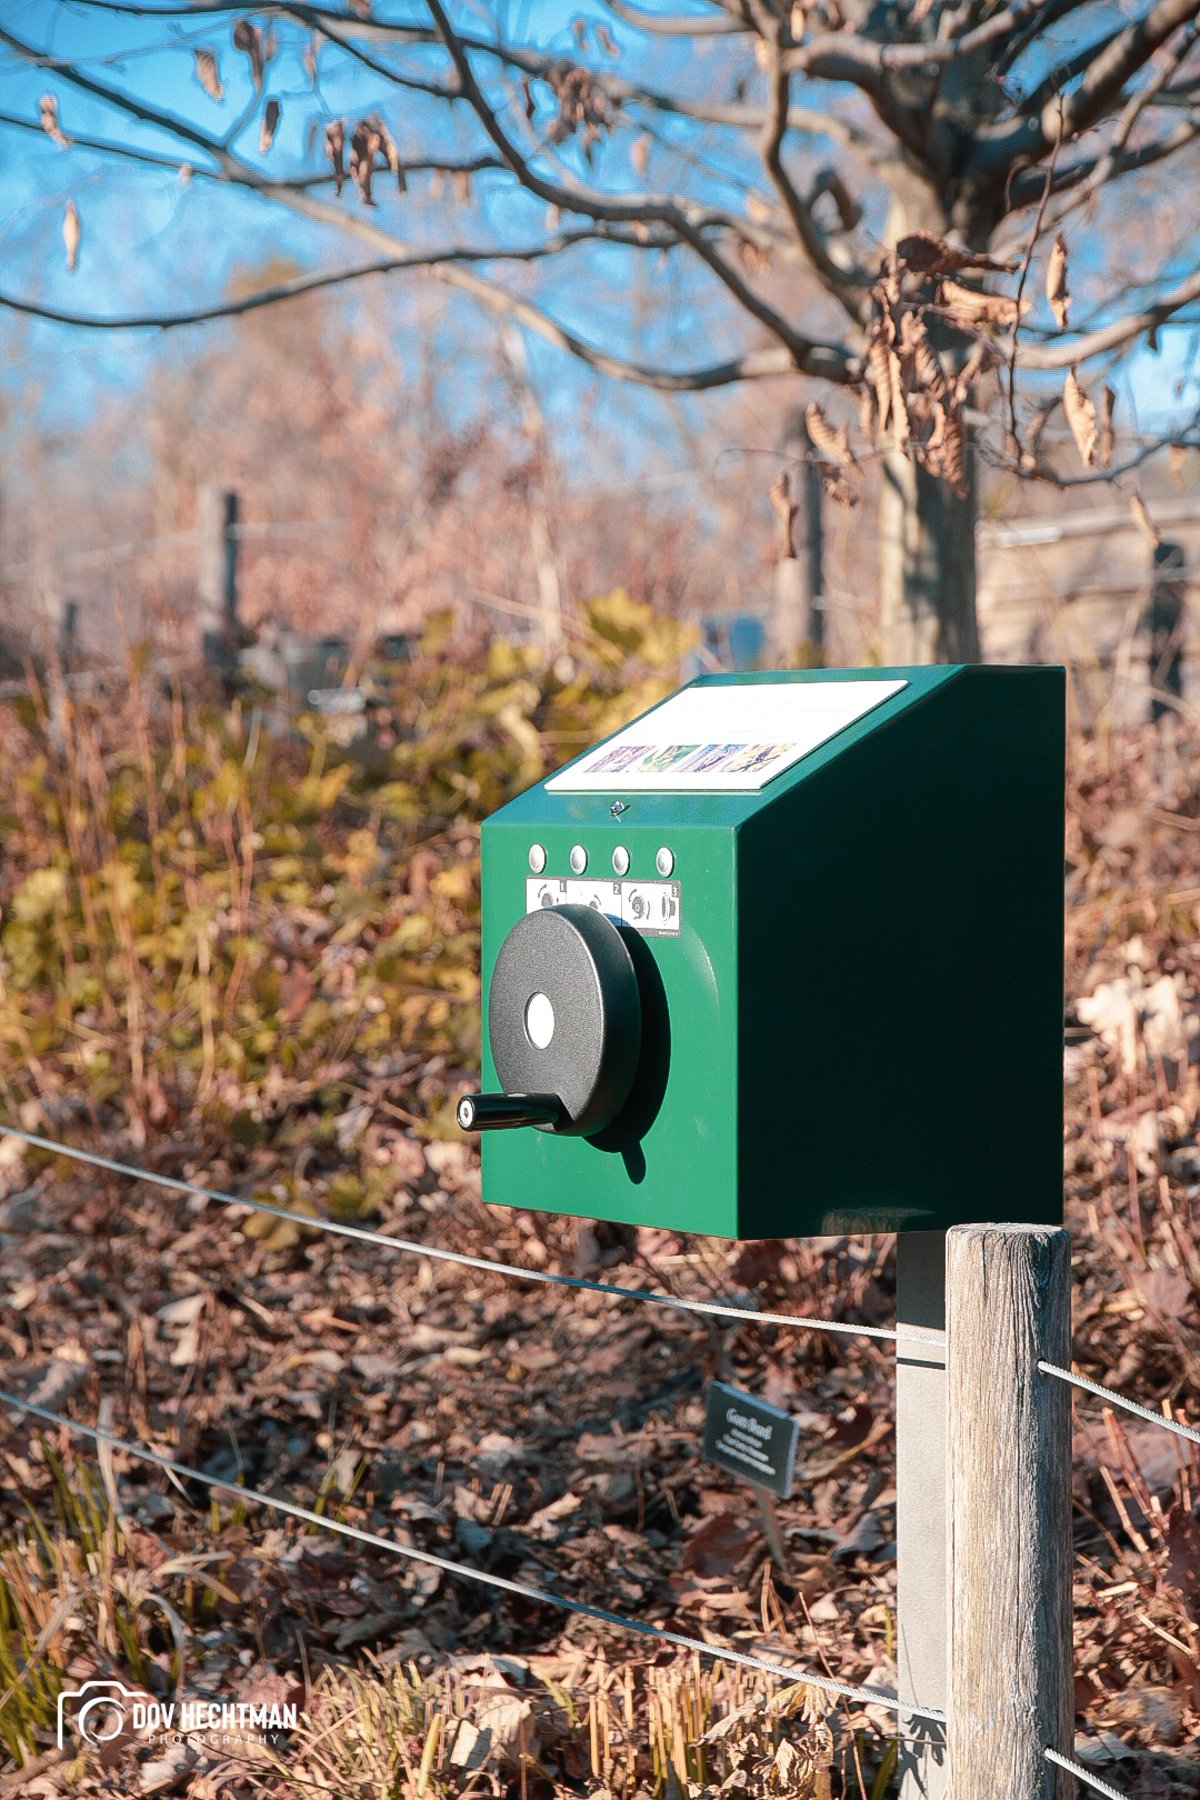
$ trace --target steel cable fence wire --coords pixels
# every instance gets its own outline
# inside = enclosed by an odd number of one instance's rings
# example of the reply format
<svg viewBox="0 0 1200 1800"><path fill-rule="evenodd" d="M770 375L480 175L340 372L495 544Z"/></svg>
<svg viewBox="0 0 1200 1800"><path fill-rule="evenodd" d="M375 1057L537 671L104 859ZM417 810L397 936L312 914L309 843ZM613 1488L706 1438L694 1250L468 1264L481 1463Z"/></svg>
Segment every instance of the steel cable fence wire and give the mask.
<svg viewBox="0 0 1200 1800"><path fill-rule="evenodd" d="M616 1627L653 1640L767 1674L784 1681L809 1686L838 1698L881 1707L904 1717L944 1726L947 1716L940 1710L911 1706L886 1690L837 1680L662 1628L528 1584L486 1572L325 1516L300 1505L233 1482L224 1481L97 1426L88 1426L0 1387L0 1404L13 1413L27 1413L79 1436L120 1451L183 1479L195 1481L208 1490L223 1492L388 1553L438 1569L447 1574Z"/></svg>
<svg viewBox="0 0 1200 1800"><path fill-rule="evenodd" d="M1047 1747L1045 1754L1046 1760L1063 1769L1107 1800L1129 1800L1128 1796L1093 1774L1077 1761Z"/></svg>
<svg viewBox="0 0 1200 1800"><path fill-rule="evenodd" d="M1121 1408L1144 1420L1193 1443L1200 1444L1200 1430L1167 1417L1107 1387L1088 1378L1045 1361L1039 1361L1036 1366L1040 1372L1054 1377L1095 1395L1111 1405Z"/></svg>
<svg viewBox="0 0 1200 1800"><path fill-rule="evenodd" d="M1048 1362L1039 1360L1037 1367L1040 1373L1052 1376L1092 1394L1109 1404L1127 1411L1188 1441L1200 1444L1200 1430L1168 1418L1097 1382ZM1077 1761L1047 1747L1045 1754L1047 1760L1063 1769L1106 1800L1128 1800L1127 1795L1101 1779Z"/></svg>
<svg viewBox="0 0 1200 1800"><path fill-rule="evenodd" d="M500 1262L278 1207L252 1197L240 1196L143 1169L100 1154L52 1140L6 1123L0 1123L0 1137L10 1137L70 1160L190 1196L255 1211L286 1222L405 1253L534 1283L561 1286L733 1321L792 1327L893 1342L911 1341L943 1346L945 1333L930 1330L885 1328L739 1307L602 1282Z"/></svg>

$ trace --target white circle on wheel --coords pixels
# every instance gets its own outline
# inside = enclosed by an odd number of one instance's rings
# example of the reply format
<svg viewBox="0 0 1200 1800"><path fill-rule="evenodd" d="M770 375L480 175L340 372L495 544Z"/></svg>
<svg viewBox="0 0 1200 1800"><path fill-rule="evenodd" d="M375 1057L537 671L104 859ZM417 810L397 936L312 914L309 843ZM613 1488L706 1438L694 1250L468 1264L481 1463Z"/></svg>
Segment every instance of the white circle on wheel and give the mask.
<svg viewBox="0 0 1200 1800"><path fill-rule="evenodd" d="M555 1018L553 1005L546 993L536 992L530 997L525 1010L525 1029L531 1044L538 1049L546 1049L554 1036Z"/></svg>

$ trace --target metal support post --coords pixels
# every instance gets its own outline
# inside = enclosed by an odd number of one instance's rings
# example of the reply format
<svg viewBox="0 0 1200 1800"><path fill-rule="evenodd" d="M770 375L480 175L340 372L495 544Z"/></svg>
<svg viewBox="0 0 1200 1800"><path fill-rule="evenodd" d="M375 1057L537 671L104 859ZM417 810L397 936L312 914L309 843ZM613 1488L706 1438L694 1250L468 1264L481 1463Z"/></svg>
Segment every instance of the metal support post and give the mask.
<svg viewBox="0 0 1200 1800"><path fill-rule="evenodd" d="M944 1710L947 1702L946 1375L942 1345L902 1339L897 1345L896 1376L897 1551L898 1555L897 1624L898 1693L903 1702ZM941 1231L901 1233L897 1240L897 1326L940 1331L945 1325L946 1233ZM946 1791L946 1749L942 1727L902 1715L899 1763L901 1800L941 1800Z"/></svg>

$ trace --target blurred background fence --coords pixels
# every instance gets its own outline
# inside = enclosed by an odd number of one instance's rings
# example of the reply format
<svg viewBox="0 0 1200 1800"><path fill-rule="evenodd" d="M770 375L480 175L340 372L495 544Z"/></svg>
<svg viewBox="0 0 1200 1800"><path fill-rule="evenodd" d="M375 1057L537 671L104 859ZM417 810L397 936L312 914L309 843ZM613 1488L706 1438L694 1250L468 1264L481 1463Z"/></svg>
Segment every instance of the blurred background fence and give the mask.
<svg viewBox="0 0 1200 1800"><path fill-rule="evenodd" d="M227 687L251 686L294 708L316 691L355 688L366 661L406 661L420 620L411 606L330 607L339 623L327 629L298 627L285 604L275 611L262 598L281 583L277 571L300 557L319 590L321 568L336 569L350 555L348 517L248 520L244 496L209 482L195 492L195 525L185 530L0 565L2 694L23 691L26 656L56 662L75 684L96 678L122 656L120 642L140 642L162 673L203 666ZM1195 661L1200 634L1200 498L1188 495L1157 501L1153 517L1107 500L1031 517L984 520L979 529L979 615L985 660L1062 662L1070 671L1077 720L1085 729L1129 727L1149 718L1191 713L1196 703ZM838 585L846 548L833 558L828 592L804 596L828 567L827 514L818 489L807 492L794 553L757 581L744 578L738 604L676 606L697 637L684 673L768 664L777 650L779 605L809 633L780 651L779 660L819 660L855 645L859 660L874 660L870 607ZM562 642L579 616L554 580L551 601L509 599L463 586L454 610L456 627L468 634L497 629L519 642Z"/></svg>

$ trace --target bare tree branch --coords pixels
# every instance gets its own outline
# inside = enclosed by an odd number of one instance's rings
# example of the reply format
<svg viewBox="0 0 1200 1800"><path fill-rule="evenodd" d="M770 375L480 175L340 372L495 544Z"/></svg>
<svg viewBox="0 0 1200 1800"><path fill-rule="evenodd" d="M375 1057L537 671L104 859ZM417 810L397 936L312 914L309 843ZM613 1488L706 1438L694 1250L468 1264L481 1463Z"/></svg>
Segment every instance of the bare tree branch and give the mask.
<svg viewBox="0 0 1200 1800"><path fill-rule="evenodd" d="M1054 223L1059 223L1069 212L1085 204L1103 187L1128 170L1134 159L1126 153L1129 139L1139 118L1165 87L1200 38L1200 25L1193 24L1182 36L1174 54L1163 62L1152 78L1132 95L1118 118L1114 132L1107 148L1067 204L1056 211ZM1190 120L1155 142L1160 145L1174 139L1173 149L1177 149L1200 129L1200 120ZM1141 166L1147 166L1150 159L1146 157Z"/></svg>
<svg viewBox="0 0 1200 1800"><path fill-rule="evenodd" d="M875 87L886 74L938 68L972 56L1005 37L1022 21L1038 11L1040 0L1025 0L998 10L980 24L958 36L907 43L878 40L845 32L830 32L791 49L786 58L789 70L823 80L846 81L861 87Z"/></svg>
<svg viewBox="0 0 1200 1800"><path fill-rule="evenodd" d="M1042 102L1036 90L1030 104L994 127L984 127L979 133L970 160L977 169L996 169L1043 158L1058 140L1073 138L1097 123L1119 96L1124 85L1174 33L1200 14L1200 0L1158 0L1143 14L1103 44L1074 93Z"/></svg>
<svg viewBox="0 0 1200 1800"><path fill-rule="evenodd" d="M1003 76L1043 37L1067 16L1091 4L1091 0L1044 0L1043 4L1036 9L1032 18L1024 27L1015 31L1009 43L998 52L995 64L997 75Z"/></svg>
<svg viewBox="0 0 1200 1800"><path fill-rule="evenodd" d="M466 97L486 133L525 188L551 204L597 219L619 222L663 225L677 234L710 269L750 315L758 320L791 352L797 369L806 369L814 351L827 351L832 347L818 344L798 331L747 284L737 270L721 256L703 229L708 220L671 202L655 198L619 200L575 182L553 182L540 175L504 131L475 78L467 53L452 27L440 0L425 0Z"/></svg>
<svg viewBox="0 0 1200 1800"><path fill-rule="evenodd" d="M801 198L783 166L782 145L786 131L791 82L782 51L783 24L769 15L761 23L767 48L769 97L768 111L758 143L759 154L787 214L807 262L822 283L858 325L864 322L869 309L868 278L860 272L848 273L832 260L807 204ZM768 8L756 7L756 17L760 17Z"/></svg>
<svg viewBox="0 0 1200 1800"><path fill-rule="evenodd" d="M1200 269L1159 299L1108 324L1075 336L1066 335L1062 341L1041 347L1026 347L1020 361L1026 371L1044 371L1068 367L1110 350L1120 348L1164 323L1190 303L1200 298Z"/></svg>
<svg viewBox="0 0 1200 1800"><path fill-rule="evenodd" d="M388 79L450 102L462 99L462 95L439 84L422 82L363 56L355 38L419 48L440 42L432 27L358 18L297 0L275 0L268 10L277 15L294 19ZM664 114L740 131L761 129L765 115L763 107L692 100L627 80L611 70L595 69L592 77L608 98L618 105L636 104ZM140 17L217 17L245 11L245 0L198 0L198 4L148 9L131 0L73 0L76 5L95 11ZM788 129L828 136L833 141L879 155L881 146L857 126L837 113L799 106L789 112ZM466 34L458 36L468 53L487 56L532 78L545 79L563 59Z"/></svg>
<svg viewBox="0 0 1200 1800"><path fill-rule="evenodd" d="M846 347L811 339L794 330L756 295L707 240L703 228L714 223L737 226L728 216L698 208L690 218L671 202L614 200L572 182L566 189L536 175L503 132L475 83L463 50L451 31L451 55L467 96L494 140L505 163L530 190L549 202L609 225L664 226L692 248L747 310L787 347L792 366L842 383L854 379L858 361ZM409 245L340 210L312 201L302 189L253 176L225 144L169 114L81 73L65 60L47 58L0 27L0 40L26 59L44 65L49 59L64 79L140 121L174 134L203 152L218 166L212 173L368 239L392 255L410 256ZM694 387L693 376L681 380L649 367L609 357L566 331L538 308L455 263L434 261L428 265L436 277L468 290L495 309L517 317L594 366L628 379L668 386ZM721 384L710 372L703 372L703 385ZM714 365L721 372L735 365Z"/></svg>
<svg viewBox="0 0 1200 1800"><path fill-rule="evenodd" d="M657 15L625 3L625 0L604 0L606 7L620 20L648 34L678 37L708 37L746 33L749 29L747 24L726 13L713 17L692 14L670 15Z"/></svg>
<svg viewBox="0 0 1200 1800"><path fill-rule="evenodd" d="M1126 27L1124 23L1110 29L1099 37L1075 48L1074 53L1053 65L1034 89L1023 98L1020 110L1031 115L1039 115L1049 106L1057 106L1059 98L1071 84L1096 63L1104 51L1124 34Z"/></svg>
<svg viewBox="0 0 1200 1800"><path fill-rule="evenodd" d="M413 269L435 270L443 265L538 261L585 242L623 242L640 248L636 240L615 238L605 230L589 228L564 232L533 245L508 247L466 246L400 254L344 269L315 271L239 296L176 313L153 312L106 317L71 312L0 292L0 307L56 323L96 330L169 329L243 315L306 294L352 283L372 276ZM678 247L666 239L656 248Z"/></svg>
<svg viewBox="0 0 1200 1800"><path fill-rule="evenodd" d="M83 73L67 60L53 57L39 51L0 26L0 44L4 44L23 60L37 67L52 69L82 91L102 100L143 123L158 126L181 141L192 145L223 166L230 161L219 142L174 114L147 106L136 98L98 82Z"/></svg>
<svg viewBox="0 0 1200 1800"><path fill-rule="evenodd" d="M1104 177L1103 185L1110 185L1128 174L1137 173L1174 155L1200 136L1200 117L1181 122L1169 132L1124 152L1114 160ZM1051 223L1058 223L1093 197L1102 184L1093 182L1094 173L1109 160L1109 152L1068 165L1057 172L1052 187L1053 194L1067 196L1067 203L1055 211ZM1037 203L1044 185L1044 176L1036 171L1024 171L1009 185L1010 209L1014 213ZM1003 259L1003 251L997 250L996 255Z"/></svg>
<svg viewBox="0 0 1200 1800"><path fill-rule="evenodd" d="M1158 0L1141 19L1130 26L1104 50L1087 71L1077 93L1069 98L1064 109L1062 128L1065 135L1075 135L1095 123L1118 96L1126 81L1149 61L1154 52L1171 37L1178 28L1200 15L1200 0Z"/></svg>
<svg viewBox="0 0 1200 1800"><path fill-rule="evenodd" d="M985 457L990 465L1006 473L1064 490L1101 484L1112 485L1125 475L1132 473L1165 450L1173 448L1200 448L1200 417L1195 417L1182 429L1145 441L1121 463L1104 468L1098 467L1084 473L1063 476L1039 461L1033 465L990 452Z"/></svg>
<svg viewBox="0 0 1200 1800"><path fill-rule="evenodd" d="M613 378L665 392L698 392L742 382L782 376L794 371L791 358L782 347L745 353L722 362L679 371L615 357L582 339L523 298L506 291L464 269L454 269L452 252L436 257L395 258L349 271L307 278L234 301L181 314L147 314L108 318L87 316L0 294L0 306L51 322L98 331L141 329L167 330L251 311L313 290L370 275L405 268L424 268L434 275L452 270L459 277L454 283L484 302L490 309L513 318L590 367Z"/></svg>
<svg viewBox="0 0 1200 1800"><path fill-rule="evenodd" d="M69 135L68 149L77 148L120 159L168 174L233 185L261 193L268 187L273 195L285 190L310 191L336 185L332 171L282 179L269 177L241 164L234 170L207 168L182 158L72 131ZM503 170L505 166L499 158L486 153L462 159L417 157L403 163L405 175L428 173L467 176ZM0 124L39 137L46 136L42 123L0 110ZM640 245L640 239L626 240L632 245ZM381 173L388 166L380 163Z"/></svg>

